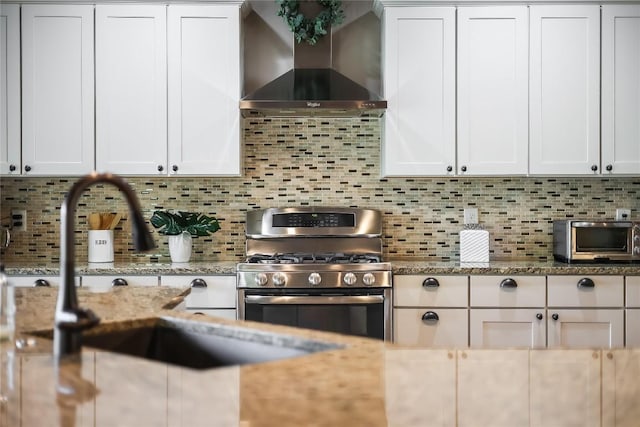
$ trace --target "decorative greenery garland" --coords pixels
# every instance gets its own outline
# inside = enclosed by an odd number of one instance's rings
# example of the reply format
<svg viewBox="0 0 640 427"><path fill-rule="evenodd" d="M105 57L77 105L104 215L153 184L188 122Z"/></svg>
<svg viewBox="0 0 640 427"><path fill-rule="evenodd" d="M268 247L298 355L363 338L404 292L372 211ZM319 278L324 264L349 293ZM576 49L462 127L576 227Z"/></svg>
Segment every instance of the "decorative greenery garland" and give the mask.
<svg viewBox="0 0 640 427"><path fill-rule="evenodd" d="M319 38L327 34L328 25L341 24L344 18L344 12L341 7L341 0L319 0L317 1L324 9L313 19L308 18L299 12L299 0L276 0L280 8L277 14L283 18L293 33L298 43L304 40L311 45L315 45Z"/></svg>

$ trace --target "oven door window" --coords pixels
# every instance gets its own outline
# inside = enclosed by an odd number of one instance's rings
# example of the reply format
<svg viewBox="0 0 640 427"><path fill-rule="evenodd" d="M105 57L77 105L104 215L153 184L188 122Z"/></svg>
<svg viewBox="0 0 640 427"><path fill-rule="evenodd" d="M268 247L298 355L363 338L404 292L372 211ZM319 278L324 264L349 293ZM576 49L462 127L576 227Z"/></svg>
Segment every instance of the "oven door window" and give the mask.
<svg viewBox="0 0 640 427"><path fill-rule="evenodd" d="M627 253L629 250L629 237L630 235L629 228L611 228L591 227L575 228L575 247L577 253Z"/></svg>
<svg viewBox="0 0 640 427"><path fill-rule="evenodd" d="M265 295L261 292L260 296L254 295L245 295L245 319L249 320L339 333L373 338L384 339L384 299L382 295L373 295L369 294L359 295L291 295L290 293L285 296L275 295Z"/></svg>

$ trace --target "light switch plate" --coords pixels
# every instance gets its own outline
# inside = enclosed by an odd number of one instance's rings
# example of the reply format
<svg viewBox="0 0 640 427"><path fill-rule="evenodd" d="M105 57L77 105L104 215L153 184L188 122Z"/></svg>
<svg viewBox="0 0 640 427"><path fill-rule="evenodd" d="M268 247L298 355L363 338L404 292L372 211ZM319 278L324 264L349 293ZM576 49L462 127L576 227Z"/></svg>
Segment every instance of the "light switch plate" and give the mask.
<svg viewBox="0 0 640 427"><path fill-rule="evenodd" d="M478 224L478 209L476 208L465 208L464 211L464 224Z"/></svg>

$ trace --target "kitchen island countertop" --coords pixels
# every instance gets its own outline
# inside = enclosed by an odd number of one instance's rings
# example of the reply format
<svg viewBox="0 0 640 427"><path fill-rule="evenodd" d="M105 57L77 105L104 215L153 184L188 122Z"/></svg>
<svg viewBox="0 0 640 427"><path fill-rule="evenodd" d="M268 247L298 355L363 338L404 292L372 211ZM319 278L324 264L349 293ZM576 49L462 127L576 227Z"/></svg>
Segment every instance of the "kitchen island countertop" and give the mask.
<svg viewBox="0 0 640 427"><path fill-rule="evenodd" d="M584 420L591 420L593 425L633 425L639 414L640 388L635 380L640 370L640 352L635 350L586 349L582 350L527 350L424 349L404 347L373 340L264 324L197 316L167 309L179 303L186 291L168 288L152 292L131 287L95 294L79 290L80 305L92 309L108 323L136 315L141 318L157 315L180 317L242 329L290 335L298 339L312 339L344 345L344 349L332 350L270 362L205 370L196 370L85 348L80 361L64 364L55 370L49 340L38 339L35 346L24 348L8 359L4 346L0 392L5 397L0 406L0 425L9 427L50 426L244 426L336 426L523 425L585 425ZM19 334L28 329L51 328L56 289L26 288L17 290ZM76 389L55 390L57 381Z"/></svg>

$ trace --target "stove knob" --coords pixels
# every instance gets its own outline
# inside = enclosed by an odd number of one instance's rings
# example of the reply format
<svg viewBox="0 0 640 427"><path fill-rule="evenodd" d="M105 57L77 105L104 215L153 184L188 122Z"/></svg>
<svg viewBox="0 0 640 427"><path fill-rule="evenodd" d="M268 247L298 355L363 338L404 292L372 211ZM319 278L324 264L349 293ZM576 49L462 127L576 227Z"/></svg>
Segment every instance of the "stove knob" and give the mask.
<svg viewBox="0 0 640 427"><path fill-rule="evenodd" d="M255 283L259 286L264 286L267 284L268 280L268 278L266 274L264 273L258 273L255 277Z"/></svg>
<svg viewBox="0 0 640 427"><path fill-rule="evenodd" d="M272 280L275 286L281 287L285 285L286 281L286 276L282 273L278 272L273 274Z"/></svg>
<svg viewBox="0 0 640 427"><path fill-rule="evenodd" d="M314 272L310 274L308 278L308 283L309 281L310 285L315 286L319 285L321 282L321 277L319 273Z"/></svg>
<svg viewBox="0 0 640 427"><path fill-rule="evenodd" d="M365 285L368 286L372 286L375 282L375 278L374 274L370 273L365 273L362 279Z"/></svg>
<svg viewBox="0 0 640 427"><path fill-rule="evenodd" d="M343 278L344 283L348 285L349 286L353 285L356 283L357 279L356 275L354 273L348 272L350 273L346 273Z"/></svg>

